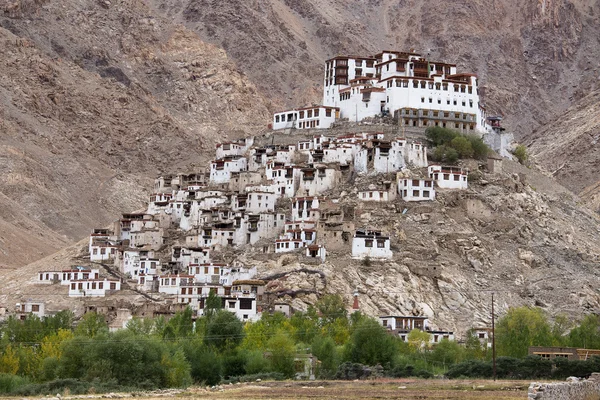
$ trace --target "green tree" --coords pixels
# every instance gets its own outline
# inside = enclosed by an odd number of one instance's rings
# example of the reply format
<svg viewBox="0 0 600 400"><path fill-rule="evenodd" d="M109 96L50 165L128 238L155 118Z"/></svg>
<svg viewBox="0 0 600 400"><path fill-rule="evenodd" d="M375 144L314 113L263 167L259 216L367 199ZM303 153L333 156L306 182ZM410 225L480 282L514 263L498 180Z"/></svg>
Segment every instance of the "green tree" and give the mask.
<svg viewBox="0 0 600 400"><path fill-rule="evenodd" d="M182 311L176 313L174 317L169 320L165 329L165 335L170 339L175 339L184 338L192 335L193 331L193 312L189 306Z"/></svg>
<svg viewBox="0 0 600 400"><path fill-rule="evenodd" d="M427 139L431 146L440 146L448 144L457 136L461 134L457 133L459 132L446 128L441 127L431 127L427 128L425 132Z"/></svg>
<svg viewBox="0 0 600 400"><path fill-rule="evenodd" d="M206 329L206 333L204 337L204 343L208 346L212 346L221 351L227 348L233 348L239 345L242 341L244 337L244 327L242 322L237 318L235 314L225 310L218 310L207 322Z"/></svg>
<svg viewBox="0 0 600 400"><path fill-rule="evenodd" d="M220 310L223 308L223 300L218 296L216 292L210 291L205 303L204 312L204 316L209 319Z"/></svg>
<svg viewBox="0 0 600 400"><path fill-rule="evenodd" d="M490 152L490 148L484 143L483 139L479 136L474 134L466 135L466 137L469 141L473 150L473 157L480 160L485 160Z"/></svg>
<svg viewBox="0 0 600 400"><path fill-rule="evenodd" d="M410 348L414 351L418 351L426 349L429 345L430 339L430 334L426 332L422 331L418 329L414 329L407 335L407 339Z"/></svg>
<svg viewBox="0 0 600 400"><path fill-rule="evenodd" d="M449 366L462 361L465 355L464 347L463 347L454 341L450 341L446 339L443 339L433 347L430 359L435 362L444 366Z"/></svg>
<svg viewBox="0 0 600 400"><path fill-rule="evenodd" d="M345 349L345 360L368 365L383 364L391 362L398 348L396 343L397 339L388 334L386 330L376 321L370 318L366 318L359 322L356 326Z"/></svg>
<svg viewBox="0 0 600 400"><path fill-rule="evenodd" d="M280 330L267 342L267 347L270 352L270 356L271 370L275 372L280 372L287 378L292 378L295 374L295 366L294 362L295 354L295 349L294 342L286 332Z"/></svg>
<svg viewBox="0 0 600 400"><path fill-rule="evenodd" d="M526 164L528 160L529 157L526 146L522 145L519 145L515 148L514 153L515 157L517 158L518 162L522 164Z"/></svg>
<svg viewBox="0 0 600 400"><path fill-rule="evenodd" d="M311 343L315 337L319 333L317 312L313 307L309 307L306 313L302 312L297 312L292 315L289 321L294 330L294 339L296 342L307 343Z"/></svg>
<svg viewBox="0 0 600 400"><path fill-rule="evenodd" d="M469 158L473 157L473 149L470 141L465 137L461 135L456 137L450 142L450 146L455 149L458 153L460 158Z"/></svg>
<svg viewBox="0 0 600 400"><path fill-rule="evenodd" d="M0 373L10 374L15 375L19 370L19 358L13 346L9 345L5 347L2 355L0 357Z"/></svg>
<svg viewBox="0 0 600 400"><path fill-rule="evenodd" d="M506 315L499 320L496 326L496 343L498 355L521 358L527 355L529 346L548 346L552 345L552 341L551 328L544 313L540 308L522 307L509 309Z"/></svg>
<svg viewBox="0 0 600 400"><path fill-rule="evenodd" d="M311 352L321 362L320 367L320 376L323 378L332 378L337 370L339 362L336 346L332 338L329 337L317 336L314 340L311 347Z"/></svg>
<svg viewBox="0 0 600 400"><path fill-rule="evenodd" d="M98 314L94 312L85 313L77 325L75 332L75 336L83 336L91 338L99 334L108 332L108 326L103 315Z"/></svg>
<svg viewBox="0 0 600 400"><path fill-rule="evenodd" d="M191 368L185 357L183 350L179 347L172 356L166 352L163 353L161 361L161 365L164 375L164 386L171 387L187 387L192 383L191 372Z"/></svg>
<svg viewBox="0 0 600 400"><path fill-rule="evenodd" d="M593 349L600 349L600 318L598 315L590 314L585 316L580 325L571 330L568 337L568 344L573 347Z"/></svg>
<svg viewBox="0 0 600 400"><path fill-rule="evenodd" d="M321 316L321 318L324 324L331 323L340 318L347 319L347 312L345 303L341 295L337 294L329 294L320 298L315 305Z"/></svg>

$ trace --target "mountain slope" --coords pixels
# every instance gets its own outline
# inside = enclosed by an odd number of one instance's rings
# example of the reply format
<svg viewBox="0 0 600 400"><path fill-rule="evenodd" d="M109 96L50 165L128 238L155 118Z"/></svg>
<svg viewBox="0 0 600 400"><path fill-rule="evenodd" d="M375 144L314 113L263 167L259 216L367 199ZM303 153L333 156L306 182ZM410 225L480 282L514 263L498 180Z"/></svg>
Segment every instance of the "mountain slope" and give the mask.
<svg viewBox="0 0 600 400"><path fill-rule="evenodd" d="M139 208L151 188L150 179L160 172L187 168L212 156L214 143L226 138L243 136L263 128L268 117L266 102L228 59L223 51L202 41L192 32L163 20L141 2L115 4L90 0L77 2L51 2L36 9L24 8L22 12L0 14L0 46L3 50L0 60L0 201L0 223L3 227L0 239L0 266L18 266L58 250L62 246L86 235L92 226L104 226L120 212ZM25 241L26 231L33 232Z"/></svg>
<svg viewBox="0 0 600 400"><path fill-rule="evenodd" d="M534 156L536 162L549 172L561 183L582 197L593 210L600 211L600 179L598 175L600 168L600 153L598 149L600 138L600 90L596 90L576 103L562 116L536 130L527 142Z"/></svg>

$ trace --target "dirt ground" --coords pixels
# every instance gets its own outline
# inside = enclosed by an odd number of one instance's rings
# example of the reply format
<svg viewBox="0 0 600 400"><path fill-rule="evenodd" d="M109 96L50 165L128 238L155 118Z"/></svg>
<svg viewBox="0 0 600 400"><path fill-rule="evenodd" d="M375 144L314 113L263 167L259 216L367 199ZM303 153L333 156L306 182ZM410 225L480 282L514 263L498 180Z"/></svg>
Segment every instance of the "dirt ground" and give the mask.
<svg viewBox="0 0 600 400"><path fill-rule="evenodd" d="M388 399L392 398L405 399L492 399L496 400L526 398L529 381L499 381L495 382L486 380L430 380L402 379L397 380L357 381L352 382L334 381L294 382L259 382L231 385L224 385L212 390L194 389L178 394L177 397L229 399Z"/></svg>

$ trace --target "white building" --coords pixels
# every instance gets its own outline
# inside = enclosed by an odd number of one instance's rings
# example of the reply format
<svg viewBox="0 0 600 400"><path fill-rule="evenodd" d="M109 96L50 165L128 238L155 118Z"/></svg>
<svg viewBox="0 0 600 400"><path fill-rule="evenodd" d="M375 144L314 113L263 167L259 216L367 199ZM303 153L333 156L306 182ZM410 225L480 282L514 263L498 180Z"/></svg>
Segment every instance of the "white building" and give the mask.
<svg viewBox="0 0 600 400"><path fill-rule="evenodd" d="M340 108L340 117L355 121L382 114L396 115L403 126L442 126L468 132L476 130L484 132L491 128L485 124L485 110L480 107L477 76L471 74L457 73L456 65L427 60L419 54L410 52L385 51L374 56L360 57L349 56L332 58L326 61L324 81L323 104Z"/></svg>
<svg viewBox="0 0 600 400"><path fill-rule="evenodd" d="M229 156L211 162L210 167L210 182L216 184L223 183L227 183L230 181L232 172L238 172L247 170L247 161L245 157L241 156Z"/></svg>
<svg viewBox="0 0 600 400"><path fill-rule="evenodd" d="M400 177L398 180L398 191L404 201L431 201L435 199L435 192L433 180L429 179L418 179L404 178Z"/></svg>
<svg viewBox="0 0 600 400"><path fill-rule="evenodd" d="M248 138L243 138L236 141L220 143L216 145L216 159L222 159L229 156L243 156L249 148L253 145L254 141L253 136Z"/></svg>
<svg viewBox="0 0 600 400"><path fill-rule="evenodd" d="M315 107L310 107L280 112L274 114L272 126L272 130L288 129L292 128L299 129L307 129L316 128L327 129L335 122L336 118L339 118L339 108L322 106L313 106Z"/></svg>
<svg viewBox="0 0 600 400"><path fill-rule="evenodd" d="M256 213L273 212L275 208L275 204L278 197L275 193L256 191L252 191L247 193L246 211L250 213Z"/></svg>
<svg viewBox="0 0 600 400"><path fill-rule="evenodd" d="M379 321L382 326L393 331L400 331L409 332L415 329L424 331L429 329L429 321L427 317L423 316L402 316L394 315L392 316L383 316L379 317Z"/></svg>
<svg viewBox="0 0 600 400"><path fill-rule="evenodd" d="M72 269L62 270L61 273L61 277L60 281L61 285L69 285L72 281L76 281L92 279L99 279L99 269L93 269L85 267L77 267Z"/></svg>
<svg viewBox="0 0 600 400"><path fill-rule="evenodd" d="M315 196L311 196L307 197L297 197L292 200L292 206L291 215L292 221L317 221L320 215L319 210L319 205L321 200Z"/></svg>
<svg viewBox="0 0 600 400"><path fill-rule="evenodd" d="M227 271L229 267L225 264L213 263L205 263L201 264L190 264L188 267L188 274L193 275L195 282L204 283L219 284L222 277L226 269Z"/></svg>
<svg viewBox="0 0 600 400"><path fill-rule="evenodd" d="M28 300L23 303L16 303L15 310L16 318L21 320L25 320L29 315L35 315L41 319L46 316L46 311L45 302L43 301Z"/></svg>
<svg viewBox="0 0 600 400"><path fill-rule="evenodd" d="M314 196L323 193L336 187L336 185L341 181L341 173L338 169L318 165L313 168L303 168L301 171L301 177L299 183L298 193L305 196Z"/></svg>
<svg viewBox="0 0 600 400"><path fill-rule="evenodd" d="M429 177L434 180L437 186L444 189L462 189L464 190L468 188L468 172L466 169L450 166L432 165L428 167Z"/></svg>
<svg viewBox="0 0 600 400"><path fill-rule="evenodd" d="M393 254L390 248L390 237L382 234L380 231L362 230L356 230L352 243L352 258L364 259L368 257L376 259L381 258L388 259L392 258Z"/></svg>
<svg viewBox="0 0 600 400"><path fill-rule="evenodd" d="M121 283L118 279L101 278L95 279L72 280L69 285L68 297L104 297L108 294L112 294L113 292L121 290Z"/></svg>

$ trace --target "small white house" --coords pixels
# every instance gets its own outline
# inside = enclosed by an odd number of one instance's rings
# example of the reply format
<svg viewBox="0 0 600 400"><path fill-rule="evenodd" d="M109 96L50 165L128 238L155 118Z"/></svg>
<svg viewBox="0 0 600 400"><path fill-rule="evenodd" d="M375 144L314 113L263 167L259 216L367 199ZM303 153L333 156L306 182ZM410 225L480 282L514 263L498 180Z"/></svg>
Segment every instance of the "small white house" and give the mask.
<svg viewBox="0 0 600 400"><path fill-rule="evenodd" d="M210 167L210 182L216 184L223 183L227 183L230 181L232 172L238 172L247 170L247 161L245 157L241 156L228 156L211 162Z"/></svg>
<svg viewBox="0 0 600 400"><path fill-rule="evenodd" d="M275 243L275 253L282 253L295 251L300 249L304 247L304 242L300 239L290 239L286 238L284 239L277 239Z"/></svg>
<svg viewBox="0 0 600 400"><path fill-rule="evenodd" d="M429 177L435 181L438 187L446 189L468 189L468 172L466 169L448 166L434 165L428 166Z"/></svg>
<svg viewBox="0 0 600 400"><path fill-rule="evenodd" d="M93 279L70 281L68 296L71 297L104 297L112 292L121 290L121 282L116 279L102 278L104 279Z"/></svg>
<svg viewBox="0 0 600 400"><path fill-rule="evenodd" d="M273 130L286 129L292 128L299 129L309 129L313 128L327 129L332 125L339 116L339 108L335 107L317 106L291 110L276 113L274 115L272 125Z"/></svg>
<svg viewBox="0 0 600 400"><path fill-rule="evenodd" d="M341 175L340 171L334 168L323 166L317 166L314 168L303 168L301 171L301 177L299 183L298 193L305 196L313 196L318 195L334 188L341 181Z"/></svg>
<svg viewBox="0 0 600 400"><path fill-rule="evenodd" d="M62 272L58 271L40 271L39 270L38 275L37 283L46 284L50 284L57 283L61 281Z"/></svg>
<svg viewBox="0 0 600 400"><path fill-rule="evenodd" d="M306 246L305 255L307 257L319 259L322 261L320 262L325 262L326 256L326 250L324 246L320 245L313 244L311 245Z"/></svg>
<svg viewBox="0 0 600 400"><path fill-rule="evenodd" d="M415 329L424 331L429 329L429 321L427 317L423 316L412 316L394 315L389 316L379 316L379 323L384 327L393 331L400 331L409 332Z"/></svg>
<svg viewBox="0 0 600 400"><path fill-rule="evenodd" d="M352 258L363 259L368 257L371 258L381 258L388 259L392 258L393 254L390 248L390 237L382 234L380 231L368 230L364 230L356 230L352 243Z"/></svg>
<svg viewBox="0 0 600 400"><path fill-rule="evenodd" d="M188 274L193 276L195 282L216 284L220 283L221 276L228 267L226 264L212 263L205 263L201 264L190 264L188 267Z"/></svg>
<svg viewBox="0 0 600 400"><path fill-rule="evenodd" d="M24 320L30 315L34 315L40 318L44 318L46 315L45 301L28 300L23 303L17 303L15 307L15 311L17 319Z"/></svg>
<svg viewBox="0 0 600 400"><path fill-rule="evenodd" d="M292 221L317 221L319 218L319 205L320 199L314 195L310 197L297 197L292 200L292 208L291 213Z"/></svg>
<svg viewBox="0 0 600 400"><path fill-rule="evenodd" d="M246 211L250 213L254 213L273 212L275 208L275 204L278 197L275 193L267 192L256 191L252 191L247 193Z"/></svg>
<svg viewBox="0 0 600 400"><path fill-rule="evenodd" d="M90 260L95 262L111 260L114 259L117 253L118 246L103 241L99 242L94 241L90 246Z"/></svg>
<svg viewBox="0 0 600 400"><path fill-rule="evenodd" d="M404 201L431 201L435 199L435 192L433 180L429 179L416 179L404 178L400 177L398 181L398 191Z"/></svg>
<svg viewBox="0 0 600 400"><path fill-rule="evenodd" d="M240 156L244 155L249 148L253 145L254 141L253 136L248 138L243 138L236 141L230 142L226 142L217 144L216 149L216 159L222 159L229 156Z"/></svg>

